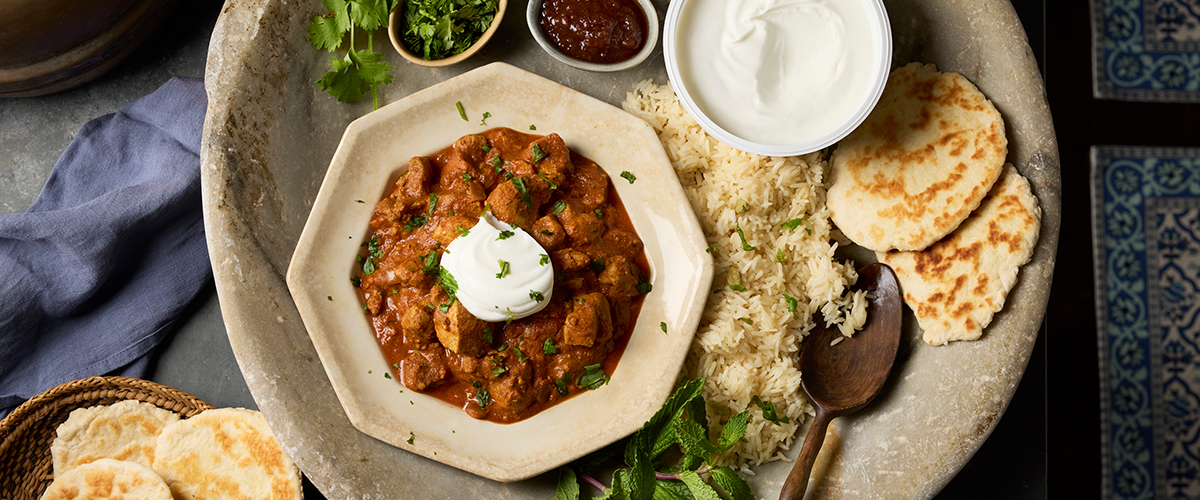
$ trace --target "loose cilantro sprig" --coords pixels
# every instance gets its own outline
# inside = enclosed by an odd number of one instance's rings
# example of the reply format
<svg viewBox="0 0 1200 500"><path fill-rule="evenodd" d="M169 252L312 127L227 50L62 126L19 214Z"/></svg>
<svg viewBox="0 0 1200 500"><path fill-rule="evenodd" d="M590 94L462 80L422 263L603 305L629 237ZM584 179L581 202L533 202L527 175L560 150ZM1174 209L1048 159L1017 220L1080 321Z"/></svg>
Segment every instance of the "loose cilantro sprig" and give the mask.
<svg viewBox="0 0 1200 500"><path fill-rule="evenodd" d="M602 494L597 500L625 499L636 500L696 498L701 499L721 499L718 488L731 500L753 500L754 496L747 482L729 467L711 465L712 459L743 440L749 416L749 410L737 414L728 420L715 443L710 440L706 404L700 393L705 379L687 380L667 401L661 409L632 436L561 469L554 500L580 500L580 479L600 489ZM614 471L611 486L606 487L586 472L620 455L622 450L625 466ZM668 450L678 447L684 458L677 460L666 460Z"/></svg>
<svg viewBox="0 0 1200 500"><path fill-rule="evenodd" d="M332 52L340 48L348 34L349 42L344 57L333 57L331 61L332 70L314 83L342 102L353 103L359 102L365 93L370 89L374 108L379 109L378 86L392 82L392 77L388 72L393 68L382 60L383 55L373 50L372 32L386 24L389 15L399 4L398 0L324 0L324 4L330 12L322 16L314 16L307 31L312 45L317 48ZM366 50L356 50L354 42L356 27L365 32L367 39Z"/></svg>

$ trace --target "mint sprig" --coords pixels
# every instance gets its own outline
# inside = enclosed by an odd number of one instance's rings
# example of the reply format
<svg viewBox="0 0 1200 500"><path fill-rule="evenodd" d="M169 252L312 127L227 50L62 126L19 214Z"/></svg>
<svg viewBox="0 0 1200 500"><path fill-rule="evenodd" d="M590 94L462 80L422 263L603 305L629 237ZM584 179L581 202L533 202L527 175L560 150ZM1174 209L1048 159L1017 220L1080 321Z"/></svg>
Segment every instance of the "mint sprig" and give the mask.
<svg viewBox="0 0 1200 500"><path fill-rule="evenodd" d="M700 392L704 382L703 378L685 381L654 415L632 436L562 468L554 500L580 500L580 479L600 489L603 494L596 499L621 499L636 500L675 499L718 500L723 498L720 492L732 500L753 500L754 496L747 482L729 467L713 467L710 461L744 439L750 410L739 413L727 421L716 443L709 441L706 404ZM625 467L617 469L613 474L611 486L606 487L586 472L619 454L622 447ZM677 446L684 458L666 459L679 455L664 453Z"/></svg>

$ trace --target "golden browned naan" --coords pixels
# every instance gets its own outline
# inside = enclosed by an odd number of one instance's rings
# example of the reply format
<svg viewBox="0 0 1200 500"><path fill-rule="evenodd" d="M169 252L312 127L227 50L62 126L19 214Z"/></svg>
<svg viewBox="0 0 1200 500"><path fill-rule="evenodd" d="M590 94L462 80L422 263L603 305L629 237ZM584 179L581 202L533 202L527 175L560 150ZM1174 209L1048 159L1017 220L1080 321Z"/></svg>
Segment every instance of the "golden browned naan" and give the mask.
<svg viewBox="0 0 1200 500"><path fill-rule="evenodd" d="M177 500L215 500L232 498L254 500L300 500L302 496L299 470L283 449L260 412L237 408L208 409L190 418L179 421L165 428L158 438L154 469L166 482Z"/></svg>
<svg viewBox="0 0 1200 500"><path fill-rule="evenodd" d="M977 210L950 235L923 251L914 252L894 251L876 254L880 261L888 264L895 270L905 301L914 312L924 332L924 340L931 345L944 345L950 341L978 339L996 312L1002 308L1008 293L1016 283L1019 267L1029 261L1035 248L1040 228L1040 210L1027 180L1009 163L996 184Z"/></svg>
<svg viewBox="0 0 1200 500"><path fill-rule="evenodd" d="M54 473L56 478L77 466L103 458L108 458L139 463L148 467L153 463L157 436L166 425L179 420L179 415L149 403L133 400L125 400L106 406L96 406L73 410L67 420L56 429L57 434L51 446Z"/></svg>
<svg viewBox="0 0 1200 500"><path fill-rule="evenodd" d="M973 84L960 74L938 72L933 64L912 63L891 73L878 105L863 124L840 142L832 157L828 203L833 221L848 238L861 246L877 251L923 249L950 233L975 210L1000 174L1007 154L1007 142L1003 121L997 110Z"/></svg>
<svg viewBox="0 0 1200 500"><path fill-rule="evenodd" d="M104 458L71 469L56 478L42 495L40 500L172 500L171 492L163 480L149 467L137 463Z"/></svg>

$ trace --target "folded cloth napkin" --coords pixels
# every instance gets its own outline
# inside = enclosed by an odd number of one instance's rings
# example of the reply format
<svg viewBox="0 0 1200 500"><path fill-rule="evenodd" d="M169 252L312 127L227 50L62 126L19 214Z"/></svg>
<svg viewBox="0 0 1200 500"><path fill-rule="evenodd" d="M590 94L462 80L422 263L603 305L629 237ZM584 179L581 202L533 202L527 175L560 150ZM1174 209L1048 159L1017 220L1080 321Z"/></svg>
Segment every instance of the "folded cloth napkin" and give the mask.
<svg viewBox="0 0 1200 500"><path fill-rule="evenodd" d="M87 122L56 164L40 195L26 213L0 215L0 416L7 414L24 400L63 382L107 373L142 378L149 368L154 347L170 332L173 321L212 278L204 234L201 206L199 149L207 101L202 80L173 78L153 93L125 106L118 112Z"/></svg>

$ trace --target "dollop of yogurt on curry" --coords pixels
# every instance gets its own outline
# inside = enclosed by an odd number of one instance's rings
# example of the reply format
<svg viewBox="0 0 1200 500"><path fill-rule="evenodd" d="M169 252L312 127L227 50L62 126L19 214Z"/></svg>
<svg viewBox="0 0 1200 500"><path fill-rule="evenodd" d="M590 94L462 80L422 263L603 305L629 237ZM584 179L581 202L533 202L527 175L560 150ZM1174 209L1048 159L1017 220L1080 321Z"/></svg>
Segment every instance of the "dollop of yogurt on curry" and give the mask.
<svg viewBox="0 0 1200 500"><path fill-rule="evenodd" d="M450 243L441 261L442 267L453 276L458 285L456 297L472 315L486 322L500 322L529 316L543 309L550 301L554 283L554 270L548 252L526 231L499 221L489 211L475 225Z"/></svg>

